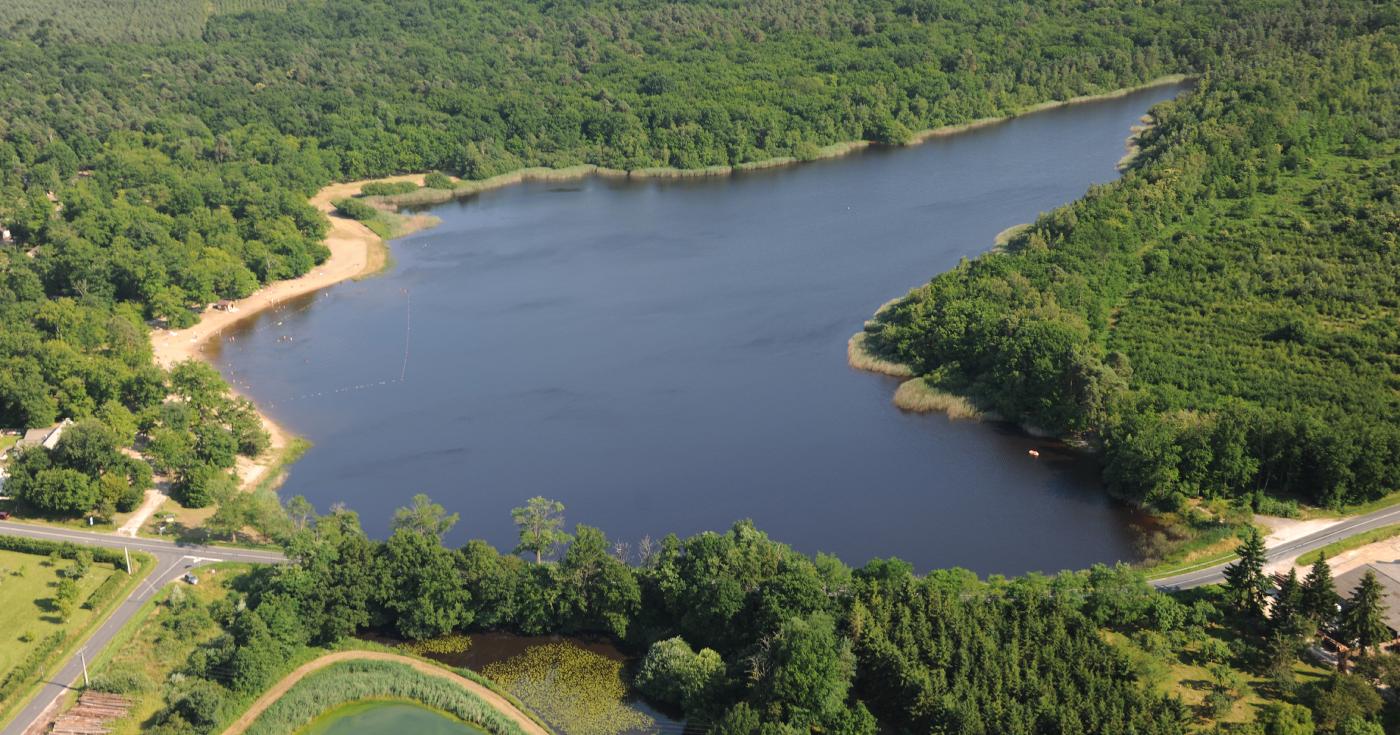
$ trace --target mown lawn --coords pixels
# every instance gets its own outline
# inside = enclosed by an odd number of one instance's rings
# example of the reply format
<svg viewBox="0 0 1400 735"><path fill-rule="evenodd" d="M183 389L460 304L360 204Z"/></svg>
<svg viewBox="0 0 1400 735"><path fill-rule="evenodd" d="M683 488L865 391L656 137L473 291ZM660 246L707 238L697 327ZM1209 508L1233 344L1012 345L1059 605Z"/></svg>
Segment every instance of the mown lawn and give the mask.
<svg viewBox="0 0 1400 735"><path fill-rule="evenodd" d="M50 635L63 629L74 635L87 625L95 613L82 605L97 587L118 571L106 564L93 563L88 573L78 582L77 604L67 622L60 618L54 598L59 582L59 572L71 568L74 562L62 558L55 562L44 556L0 550L0 678L20 663Z"/></svg>

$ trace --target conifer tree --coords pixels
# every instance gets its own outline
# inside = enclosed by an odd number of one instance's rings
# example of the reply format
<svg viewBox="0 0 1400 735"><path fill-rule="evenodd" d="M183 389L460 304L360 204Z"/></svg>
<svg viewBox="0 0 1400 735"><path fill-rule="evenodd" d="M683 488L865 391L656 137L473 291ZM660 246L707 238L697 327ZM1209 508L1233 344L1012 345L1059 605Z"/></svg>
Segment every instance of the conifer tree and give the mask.
<svg viewBox="0 0 1400 735"><path fill-rule="evenodd" d="M1240 558L1224 570L1228 598L1237 611L1257 619L1262 618L1268 585L1263 572L1263 567L1266 559L1263 541L1257 529L1249 527L1243 537L1242 542L1236 551Z"/></svg>
<svg viewBox="0 0 1400 735"><path fill-rule="evenodd" d="M1300 583L1295 569L1290 569L1288 574L1280 585L1272 610L1270 618L1274 632L1289 639L1303 638L1308 632L1307 615L1303 608L1303 589Z"/></svg>
<svg viewBox="0 0 1400 735"><path fill-rule="evenodd" d="M1335 589L1330 567L1325 558L1319 556L1304 579L1302 587L1302 607L1304 612L1320 625L1327 626L1335 619L1340 598Z"/></svg>
<svg viewBox="0 0 1400 735"><path fill-rule="evenodd" d="M1386 607L1381 598L1382 593L1380 585L1373 571L1368 569L1342 612L1341 631L1347 641L1357 643L1363 656L1370 650L1390 639L1391 632L1384 619Z"/></svg>

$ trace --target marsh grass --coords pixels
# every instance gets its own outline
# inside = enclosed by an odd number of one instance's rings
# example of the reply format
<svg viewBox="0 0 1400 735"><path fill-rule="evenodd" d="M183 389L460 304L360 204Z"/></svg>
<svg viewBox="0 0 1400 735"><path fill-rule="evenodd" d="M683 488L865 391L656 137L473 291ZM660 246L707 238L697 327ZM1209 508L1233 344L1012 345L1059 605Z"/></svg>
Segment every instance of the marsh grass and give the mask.
<svg viewBox="0 0 1400 735"><path fill-rule="evenodd" d="M422 673L405 664L383 661L347 661L329 666L302 679L260 715L246 731L247 735L286 735L297 731L323 714L342 705L365 700L406 700L443 712L475 725L494 735L523 735L519 727L480 699L448 680Z"/></svg>
<svg viewBox="0 0 1400 735"><path fill-rule="evenodd" d="M886 359L875 354L868 347L868 333L862 331L852 336L848 341L847 353L850 366L857 369L897 377L912 377L914 373L911 367L905 364Z"/></svg>
<svg viewBox="0 0 1400 735"><path fill-rule="evenodd" d="M551 643L533 647L518 656L486 666L483 673L504 687L547 721L571 735L616 735L629 730L649 728L656 723L652 718L627 704L628 690L622 676L622 663L570 643Z"/></svg>
<svg viewBox="0 0 1400 735"><path fill-rule="evenodd" d="M894 404L901 409L912 412L929 413L941 412L947 414L949 418L955 420L964 419L979 420L983 418L983 413L973 404L967 398L943 391L931 385L924 378L915 378L902 383L896 391L894 397Z"/></svg>
<svg viewBox="0 0 1400 735"><path fill-rule="evenodd" d="M1032 227L1032 223L1024 223L1013 225L999 232L994 239L994 250L1005 250L1009 243L1016 237Z"/></svg>

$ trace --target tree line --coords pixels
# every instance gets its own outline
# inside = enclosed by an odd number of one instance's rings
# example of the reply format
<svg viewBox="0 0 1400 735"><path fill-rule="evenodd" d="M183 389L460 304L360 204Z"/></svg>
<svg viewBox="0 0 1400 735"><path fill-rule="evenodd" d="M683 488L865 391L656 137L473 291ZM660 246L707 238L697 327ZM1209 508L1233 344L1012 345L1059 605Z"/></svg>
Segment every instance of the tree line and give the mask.
<svg viewBox="0 0 1400 735"><path fill-rule="evenodd" d="M394 515L392 536L381 542L365 537L355 513L340 508L321 516L297 501L288 565L258 569L237 585L238 595L213 612L225 633L199 648L166 694L171 706L157 718L166 732L202 731L187 700L191 691L223 701L259 691L279 676L290 652L370 632L412 641L481 630L606 636L636 656L630 675L638 691L719 735L902 732L1039 734L1044 733L1188 733L1228 712L1243 694L1245 677L1261 677L1267 701L1256 722L1231 732L1261 735L1280 733L1365 733L1400 716L1400 707L1386 706L1374 687L1400 677L1400 657L1377 650L1381 606L1370 579L1342 605L1323 560L1303 582L1291 576L1269 606L1259 537L1248 537L1226 586L1175 594L1156 591L1132 568L1099 565L1087 571L982 580L966 570L938 570L920 578L900 559L876 559L855 570L832 556L805 557L742 521L727 532L641 542L634 550L583 524L567 532L561 503L536 497L513 513L521 542L508 553L476 540L454 550L440 541L459 519L421 494ZM1200 705L1188 705L1111 639L1127 638L1154 657L1210 667L1212 690ZM1303 647L1320 628L1364 650L1352 672L1300 683L1292 674Z"/></svg>

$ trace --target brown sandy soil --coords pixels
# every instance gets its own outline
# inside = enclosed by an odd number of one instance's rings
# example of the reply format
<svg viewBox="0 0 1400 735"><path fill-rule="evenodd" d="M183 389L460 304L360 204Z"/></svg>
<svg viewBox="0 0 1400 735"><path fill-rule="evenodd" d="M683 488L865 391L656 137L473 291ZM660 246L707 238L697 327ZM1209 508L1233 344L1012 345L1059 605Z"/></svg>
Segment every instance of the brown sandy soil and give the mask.
<svg viewBox="0 0 1400 735"><path fill-rule="evenodd" d="M296 683L311 673L339 662L353 660L368 660L389 661L407 665L422 673L446 679L462 687L517 724L528 735L550 735L548 731L522 712L508 700L483 685L440 667L412 658L391 653L367 651L343 651L322 656L295 669L257 699L251 707L235 722L224 731L223 735L240 735L250 727L260 714L284 694Z"/></svg>
<svg viewBox="0 0 1400 735"><path fill-rule="evenodd" d="M208 309L202 314L197 324L185 330L156 330L151 338L156 363L167 369L179 362L190 359L205 359L204 347L208 340L220 338L224 329L289 299L319 290L343 281L375 272L383 267L386 257L382 241L373 231L356 221L334 215L332 201L358 193L366 181L334 184L324 187L309 202L329 216L330 225L325 242L331 253L325 262L301 277L271 284L235 303L231 311ZM258 412L271 440L269 450L256 459L239 457L236 469L242 487L247 490L255 486L288 445L291 435L262 412ZM424 174L391 177L374 181L412 181L421 185Z"/></svg>

